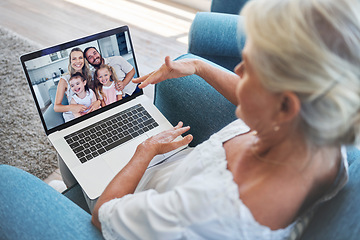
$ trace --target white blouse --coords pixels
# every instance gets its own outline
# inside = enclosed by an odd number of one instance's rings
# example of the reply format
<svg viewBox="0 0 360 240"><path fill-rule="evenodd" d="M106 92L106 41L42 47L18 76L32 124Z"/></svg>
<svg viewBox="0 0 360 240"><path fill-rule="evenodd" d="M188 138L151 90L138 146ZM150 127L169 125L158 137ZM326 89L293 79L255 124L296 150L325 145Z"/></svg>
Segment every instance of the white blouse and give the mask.
<svg viewBox="0 0 360 240"><path fill-rule="evenodd" d="M240 199L237 185L233 180L232 174L227 168L227 162L223 142L250 130L241 120L236 120L217 133L211 136L210 139L193 149L187 148L164 163L147 170L134 194L127 195L119 199L115 199L103 204L99 211L99 217L102 227L102 232L105 239L234 239L288 239L297 221L285 228L273 231L269 227L261 225L256 221L248 208ZM343 158L343 167L346 171L341 171L341 179L330 195L337 193L347 181L347 165L346 154Z"/></svg>

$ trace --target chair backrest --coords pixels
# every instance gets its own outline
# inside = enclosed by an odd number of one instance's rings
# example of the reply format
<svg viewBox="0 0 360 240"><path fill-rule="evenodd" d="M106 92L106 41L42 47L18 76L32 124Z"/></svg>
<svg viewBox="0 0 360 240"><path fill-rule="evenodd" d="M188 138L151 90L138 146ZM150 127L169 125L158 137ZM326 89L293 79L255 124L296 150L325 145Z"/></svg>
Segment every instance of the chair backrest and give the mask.
<svg viewBox="0 0 360 240"><path fill-rule="evenodd" d="M240 11L245 4L248 0L213 0L211 4L211 12L215 12L232 14L236 14L238 15Z"/></svg>
<svg viewBox="0 0 360 240"><path fill-rule="evenodd" d="M242 48L245 43L246 38L245 34L242 34L241 39L238 34L238 25L240 17L237 15L219 13L199 12L196 15L192 23L189 35L189 39L188 52L198 56L202 57L227 69L233 71L235 66L241 61L240 49Z"/></svg>
<svg viewBox="0 0 360 240"><path fill-rule="evenodd" d="M48 91L50 97L51 103L53 103L54 105L56 95L57 87L56 85L52 86L51 86ZM65 94L64 95L64 96L61 104L63 105L67 105L69 104L67 98Z"/></svg>

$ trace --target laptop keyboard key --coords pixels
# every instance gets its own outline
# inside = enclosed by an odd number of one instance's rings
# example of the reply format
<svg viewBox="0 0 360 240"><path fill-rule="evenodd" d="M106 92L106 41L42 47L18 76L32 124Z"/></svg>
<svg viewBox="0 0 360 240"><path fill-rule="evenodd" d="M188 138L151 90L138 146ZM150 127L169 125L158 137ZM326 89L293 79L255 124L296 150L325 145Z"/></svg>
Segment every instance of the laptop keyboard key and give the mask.
<svg viewBox="0 0 360 240"><path fill-rule="evenodd" d="M75 152L76 153L77 153L85 149L84 148L83 146L80 146L72 150Z"/></svg>
<svg viewBox="0 0 360 240"><path fill-rule="evenodd" d="M73 143L69 146L73 149L79 146L80 144L77 142L75 142Z"/></svg>
<svg viewBox="0 0 360 240"><path fill-rule="evenodd" d="M105 153L107 151L103 148L99 149L98 148L98 153L101 154Z"/></svg>
<svg viewBox="0 0 360 240"><path fill-rule="evenodd" d="M85 156L84 152L80 152L75 155L79 158L81 158Z"/></svg>
<svg viewBox="0 0 360 240"><path fill-rule="evenodd" d="M139 134L138 132L135 132L130 135L134 138L140 135Z"/></svg>

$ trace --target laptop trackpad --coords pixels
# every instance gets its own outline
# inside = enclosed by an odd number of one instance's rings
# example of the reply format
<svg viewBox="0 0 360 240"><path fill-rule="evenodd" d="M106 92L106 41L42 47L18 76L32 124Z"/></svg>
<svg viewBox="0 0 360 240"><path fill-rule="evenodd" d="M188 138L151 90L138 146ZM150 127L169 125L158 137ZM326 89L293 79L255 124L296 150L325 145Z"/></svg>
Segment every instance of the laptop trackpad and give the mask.
<svg viewBox="0 0 360 240"><path fill-rule="evenodd" d="M102 164L102 160L100 155L96 160L90 161L78 167L73 169L74 175L81 186L89 197L90 199L94 199L100 196L100 195L105 188L110 182L114 176L108 166Z"/></svg>
<svg viewBox="0 0 360 240"><path fill-rule="evenodd" d="M137 146L148 138L149 137L145 134L141 136L122 146L118 147L114 150L110 151L102 156L105 160L106 162L114 173L118 173L130 160L133 156L136 150Z"/></svg>

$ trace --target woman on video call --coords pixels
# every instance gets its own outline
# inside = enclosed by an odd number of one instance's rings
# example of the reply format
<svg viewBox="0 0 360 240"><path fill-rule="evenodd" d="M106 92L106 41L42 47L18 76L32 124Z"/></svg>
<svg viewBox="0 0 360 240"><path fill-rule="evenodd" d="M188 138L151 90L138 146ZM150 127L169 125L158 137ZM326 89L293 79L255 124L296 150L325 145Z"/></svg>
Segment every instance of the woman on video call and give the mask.
<svg viewBox="0 0 360 240"><path fill-rule="evenodd" d="M295 226L311 215L317 205L335 196L348 180L345 145L352 145L358 142L360 131L360 55L360 2L355 0L254 0L248 2L241 13L244 18L247 39L245 47L242 51L243 60L235 69L236 76L196 59L181 60L173 62L167 57L163 66L153 73L133 81L141 84L140 88L169 79L195 74L199 75L229 100L237 106L236 115L239 119L231 123L195 148L187 148L156 167L145 170L154 156L170 151L191 142L193 137L189 134L179 141L174 139L190 130L180 122L175 128L150 138L139 145L133 157L111 182L97 201L91 220L107 239L288 239L294 232ZM59 216L32 215L38 227L46 226L45 222L52 218L67 217L65 212ZM72 229L70 221L63 231L69 234L79 234L80 230ZM2 203L11 206L11 202Z"/></svg>

